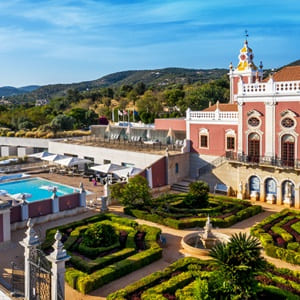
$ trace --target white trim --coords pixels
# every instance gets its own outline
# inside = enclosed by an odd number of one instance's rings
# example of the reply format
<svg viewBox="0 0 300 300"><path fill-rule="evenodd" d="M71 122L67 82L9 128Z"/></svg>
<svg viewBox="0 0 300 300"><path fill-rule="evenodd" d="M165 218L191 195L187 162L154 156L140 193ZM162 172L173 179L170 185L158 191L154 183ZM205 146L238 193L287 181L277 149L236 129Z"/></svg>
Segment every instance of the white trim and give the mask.
<svg viewBox="0 0 300 300"><path fill-rule="evenodd" d="M294 180L293 180L289 178L284 178L286 179L282 179L279 184L280 184L281 189L281 193L282 191L283 184L285 181L289 181L293 183L294 187L295 188L296 188L296 184L295 184Z"/></svg>
<svg viewBox="0 0 300 300"><path fill-rule="evenodd" d="M256 128L257 129L247 129L249 130L245 131L246 137L246 154L249 155L248 151L249 137L250 134L255 133L259 135L260 139L260 149L259 149L260 151L259 156L262 156L262 143L263 139L262 138L264 133L260 130Z"/></svg>
<svg viewBox="0 0 300 300"><path fill-rule="evenodd" d="M209 141L210 141L209 137L209 133L207 129L205 128L201 128L203 129L199 130L198 137L198 144L199 142L198 147L200 149L209 149ZM207 147L202 147L201 144L201 136L206 136L207 138Z"/></svg>
<svg viewBox="0 0 300 300"><path fill-rule="evenodd" d="M218 120L220 121L210 120L201 120L193 121L189 121L189 124L206 124L223 125L238 125L238 119L236 120L228 121Z"/></svg>
<svg viewBox="0 0 300 300"><path fill-rule="evenodd" d="M227 129L225 132L225 147L226 151L234 151L235 153L236 149L236 132L232 129ZM234 138L234 148L232 149L228 149L227 138L229 137Z"/></svg>
<svg viewBox="0 0 300 300"><path fill-rule="evenodd" d="M285 135L289 135L293 136L295 140L294 145L294 158L296 161L298 154L298 134L293 130L288 131L290 130L285 129L285 130L278 133L278 139L279 137L278 143L279 147L278 148L278 153L280 158L282 159L281 151L282 147L282 137Z"/></svg>

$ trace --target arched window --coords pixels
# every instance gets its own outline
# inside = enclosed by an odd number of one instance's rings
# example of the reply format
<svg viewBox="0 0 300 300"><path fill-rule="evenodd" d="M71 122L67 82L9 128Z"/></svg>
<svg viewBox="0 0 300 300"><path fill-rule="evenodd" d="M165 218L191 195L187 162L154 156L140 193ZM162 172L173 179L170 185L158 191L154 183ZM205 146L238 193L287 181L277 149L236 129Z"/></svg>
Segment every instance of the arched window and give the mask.
<svg viewBox="0 0 300 300"><path fill-rule="evenodd" d="M248 137L248 157L250 162L254 162L258 163L259 162L260 150L260 136L256 133L251 133Z"/></svg>
<svg viewBox="0 0 300 300"><path fill-rule="evenodd" d="M294 166L295 150L295 139L292 135L288 134L286 134L282 136L281 141L281 156L282 162L284 166L289 166L293 167Z"/></svg>

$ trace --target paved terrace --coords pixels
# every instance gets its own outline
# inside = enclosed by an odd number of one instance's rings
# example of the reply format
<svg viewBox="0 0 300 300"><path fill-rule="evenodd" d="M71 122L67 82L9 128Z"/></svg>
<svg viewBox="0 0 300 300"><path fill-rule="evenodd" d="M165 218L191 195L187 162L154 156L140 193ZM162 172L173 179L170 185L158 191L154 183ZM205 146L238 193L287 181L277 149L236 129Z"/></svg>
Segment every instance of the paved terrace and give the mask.
<svg viewBox="0 0 300 300"><path fill-rule="evenodd" d="M108 148L112 149L128 151L148 153L149 154L164 155L166 151L167 147L169 155L181 153L181 148L174 145L168 145L160 143L138 141L136 142L131 142L119 139L120 140L105 139L93 136L86 136L86 137L70 139L70 138L62 140L57 142L80 145L98 147Z"/></svg>

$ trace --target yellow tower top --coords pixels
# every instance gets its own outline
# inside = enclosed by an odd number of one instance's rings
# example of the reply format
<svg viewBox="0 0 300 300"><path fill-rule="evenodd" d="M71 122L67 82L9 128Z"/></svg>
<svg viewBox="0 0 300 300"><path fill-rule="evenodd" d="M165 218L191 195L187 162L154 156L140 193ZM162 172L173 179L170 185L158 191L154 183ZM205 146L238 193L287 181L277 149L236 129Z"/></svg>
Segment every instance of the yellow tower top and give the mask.
<svg viewBox="0 0 300 300"><path fill-rule="evenodd" d="M252 49L248 46L248 43L247 38L244 43L244 45L242 49L240 49L240 53L238 57L239 59L239 63L236 69L236 70L241 71L255 71L258 69L255 65L253 61L254 56L253 53Z"/></svg>

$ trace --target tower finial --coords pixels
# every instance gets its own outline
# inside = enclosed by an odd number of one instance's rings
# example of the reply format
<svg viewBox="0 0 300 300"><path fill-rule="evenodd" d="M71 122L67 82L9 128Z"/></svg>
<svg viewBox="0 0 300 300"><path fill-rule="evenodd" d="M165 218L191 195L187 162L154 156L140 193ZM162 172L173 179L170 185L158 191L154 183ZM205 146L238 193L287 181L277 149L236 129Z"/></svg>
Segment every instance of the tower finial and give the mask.
<svg viewBox="0 0 300 300"><path fill-rule="evenodd" d="M247 28L245 31L245 39L247 42L247 39L249 36Z"/></svg>

